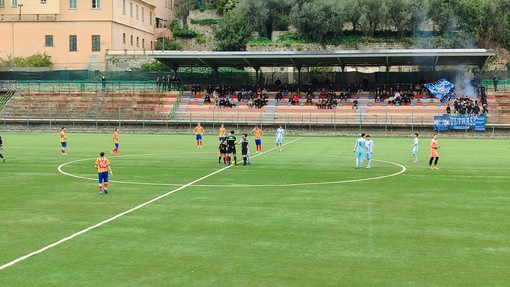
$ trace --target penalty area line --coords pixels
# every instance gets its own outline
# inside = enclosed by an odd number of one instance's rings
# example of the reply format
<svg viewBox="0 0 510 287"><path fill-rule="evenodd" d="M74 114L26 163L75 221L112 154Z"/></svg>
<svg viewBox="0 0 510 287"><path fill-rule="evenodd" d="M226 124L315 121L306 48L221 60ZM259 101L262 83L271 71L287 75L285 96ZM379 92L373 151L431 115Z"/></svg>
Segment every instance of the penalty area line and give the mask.
<svg viewBox="0 0 510 287"><path fill-rule="evenodd" d="M88 232L104 225L123 216L133 212L155 202L168 196L174 193L184 189L196 183L208 178L225 170L233 166L234 165L229 165L197 179L192 181L173 190L167 192L135 207L102 221L94 225L84 229L37 250L33 252L27 254L9 262L0 266L0 271L12 266L29 258L44 252L50 249ZM62 172L59 166L59 171L67 175L74 176L73 175ZM298 140L296 139L288 143L289 144ZM274 148L267 151L268 152L275 149ZM75 176L74 177L80 178L81 177Z"/></svg>

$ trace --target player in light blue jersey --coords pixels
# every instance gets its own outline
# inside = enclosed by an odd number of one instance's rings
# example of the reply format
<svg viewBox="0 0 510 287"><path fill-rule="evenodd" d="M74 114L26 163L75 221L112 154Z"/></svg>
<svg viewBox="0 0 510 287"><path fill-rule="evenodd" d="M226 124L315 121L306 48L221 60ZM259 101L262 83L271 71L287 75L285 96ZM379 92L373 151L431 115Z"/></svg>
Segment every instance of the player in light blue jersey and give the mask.
<svg viewBox="0 0 510 287"><path fill-rule="evenodd" d="M412 146L412 153L414 160L415 163L419 162L418 161L417 153L418 151L418 145L419 141L418 137L418 133L414 133L414 138Z"/></svg>
<svg viewBox="0 0 510 287"><path fill-rule="evenodd" d="M368 133L365 137L366 141L366 149L367 167L365 168L371 168L371 164L373 156L374 150L374 142L369 134Z"/></svg>
<svg viewBox="0 0 510 287"><path fill-rule="evenodd" d="M360 137L356 140L353 151L354 152L356 153L356 165L355 169L360 168L363 166L363 160L365 156L366 142L365 137L365 133L362 133Z"/></svg>
<svg viewBox="0 0 510 287"><path fill-rule="evenodd" d="M280 125L276 132L276 144L280 151L282 151L282 144L285 133L285 131L281 125Z"/></svg>

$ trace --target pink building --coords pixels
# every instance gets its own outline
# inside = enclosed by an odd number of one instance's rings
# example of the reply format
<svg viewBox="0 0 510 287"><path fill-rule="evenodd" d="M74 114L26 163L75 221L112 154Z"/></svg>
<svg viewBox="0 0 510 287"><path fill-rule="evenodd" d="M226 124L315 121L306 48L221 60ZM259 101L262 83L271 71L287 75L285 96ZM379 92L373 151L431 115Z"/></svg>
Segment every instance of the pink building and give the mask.
<svg viewBox="0 0 510 287"><path fill-rule="evenodd" d="M149 51L154 49L156 38L169 35L170 31L166 27L173 17L173 10L174 0L19 0L0 0L0 58L4 59L8 57L29 56L38 53L45 53L51 56L54 70L105 70L105 56L108 50Z"/></svg>

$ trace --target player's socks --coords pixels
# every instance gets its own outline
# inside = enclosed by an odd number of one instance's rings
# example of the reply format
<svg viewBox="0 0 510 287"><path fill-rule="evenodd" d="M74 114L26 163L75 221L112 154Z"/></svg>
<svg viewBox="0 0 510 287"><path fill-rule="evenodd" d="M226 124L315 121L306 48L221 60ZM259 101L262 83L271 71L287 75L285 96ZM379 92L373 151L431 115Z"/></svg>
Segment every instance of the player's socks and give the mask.
<svg viewBox="0 0 510 287"><path fill-rule="evenodd" d="M235 155L234 158L234 164L237 165L237 159Z"/></svg>
<svg viewBox="0 0 510 287"><path fill-rule="evenodd" d="M103 190L106 195L108 192L107 193L108 183L105 183L104 186Z"/></svg>
<svg viewBox="0 0 510 287"><path fill-rule="evenodd" d="M221 156L219 156L218 161L218 163L221 163Z"/></svg>

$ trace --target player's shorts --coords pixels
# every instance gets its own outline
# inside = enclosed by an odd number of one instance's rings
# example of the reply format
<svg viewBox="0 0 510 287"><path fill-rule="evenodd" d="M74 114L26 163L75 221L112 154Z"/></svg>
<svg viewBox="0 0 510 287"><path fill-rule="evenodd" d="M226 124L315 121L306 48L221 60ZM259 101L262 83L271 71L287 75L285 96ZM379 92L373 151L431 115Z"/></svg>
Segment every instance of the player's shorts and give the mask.
<svg viewBox="0 0 510 287"><path fill-rule="evenodd" d="M248 149L242 149L242 154L243 156L248 154Z"/></svg>
<svg viewBox="0 0 510 287"><path fill-rule="evenodd" d="M196 140L202 140L202 135L200 134L196 134Z"/></svg>
<svg viewBox="0 0 510 287"><path fill-rule="evenodd" d="M412 154L416 154L418 151L418 147L414 147L412 150Z"/></svg>
<svg viewBox="0 0 510 287"><path fill-rule="evenodd" d="M219 137L219 141L222 142L225 138L226 137Z"/></svg>
<svg viewBox="0 0 510 287"><path fill-rule="evenodd" d="M228 147L227 148L226 153L229 154L236 154L236 147L234 146L230 146Z"/></svg>
<svg viewBox="0 0 510 287"><path fill-rule="evenodd" d="M64 148L66 148L67 144L67 142L61 142L61 146Z"/></svg>
<svg viewBox="0 0 510 287"><path fill-rule="evenodd" d="M368 159L372 159L373 158L373 154L372 153L368 153L367 151L366 158Z"/></svg>
<svg viewBox="0 0 510 287"><path fill-rule="evenodd" d="M114 144L116 148L119 148L119 143L116 143Z"/></svg>
<svg viewBox="0 0 510 287"><path fill-rule="evenodd" d="M257 145L261 145L261 139L255 139L255 144Z"/></svg>
<svg viewBox="0 0 510 287"><path fill-rule="evenodd" d="M100 184L104 182L108 183L108 171L104 172L99 172L98 175L98 180Z"/></svg>
<svg viewBox="0 0 510 287"><path fill-rule="evenodd" d="M220 148L219 151L219 153L224 154L226 153L226 148Z"/></svg>
<svg viewBox="0 0 510 287"><path fill-rule="evenodd" d="M279 144L281 144L283 140L282 138L278 137L276 139L276 143Z"/></svg>
<svg viewBox="0 0 510 287"><path fill-rule="evenodd" d="M365 156L365 155L364 151L357 151L356 154L356 158L364 158Z"/></svg>

